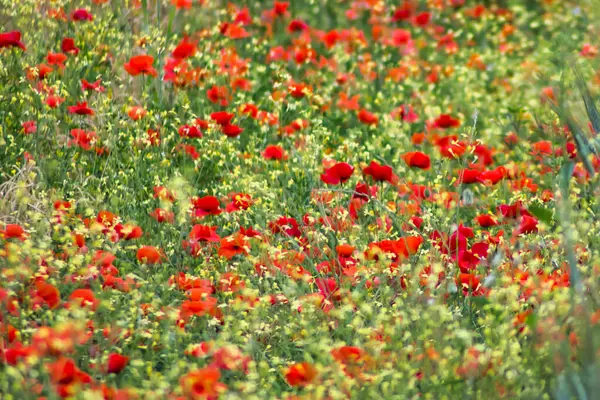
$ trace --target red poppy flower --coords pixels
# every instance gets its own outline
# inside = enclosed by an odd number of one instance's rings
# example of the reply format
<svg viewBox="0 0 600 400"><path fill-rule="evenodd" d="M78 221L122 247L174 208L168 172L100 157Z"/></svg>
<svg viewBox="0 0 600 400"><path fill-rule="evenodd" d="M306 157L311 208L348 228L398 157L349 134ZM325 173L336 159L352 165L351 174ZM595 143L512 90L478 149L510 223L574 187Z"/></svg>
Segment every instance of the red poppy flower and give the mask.
<svg viewBox="0 0 600 400"><path fill-rule="evenodd" d="M184 125L180 127L179 126L178 133L180 137L191 138L202 138L203 136L202 132L200 130L197 126L193 125Z"/></svg>
<svg viewBox="0 0 600 400"><path fill-rule="evenodd" d="M219 381L221 375L220 370L216 367L209 366L209 367L198 369L190 372L180 378L180 383L184 396L189 399L217 399L221 394L227 390L227 386Z"/></svg>
<svg viewBox="0 0 600 400"><path fill-rule="evenodd" d="M131 106L130 108L129 106L127 113L130 119L134 121L137 121L145 117L148 113L143 107L137 106Z"/></svg>
<svg viewBox="0 0 600 400"><path fill-rule="evenodd" d="M32 134L36 132L37 132L37 126L35 121L27 121L22 123L23 133L26 135Z"/></svg>
<svg viewBox="0 0 600 400"><path fill-rule="evenodd" d="M308 93L310 93L310 89L306 84L300 83L293 83L288 86L288 91L292 97L297 99L302 98Z"/></svg>
<svg viewBox="0 0 600 400"><path fill-rule="evenodd" d="M87 132L82 129L72 129L70 133L73 139L69 140L68 145L73 146L74 145L80 147L85 150L90 150L92 144L96 141L97 137L95 132Z"/></svg>
<svg viewBox="0 0 600 400"><path fill-rule="evenodd" d="M486 290L481 284L479 277L469 273L461 273L456 279L456 283L459 288L463 293L463 295L467 296L470 294L474 296L479 296L485 294Z"/></svg>
<svg viewBox="0 0 600 400"><path fill-rule="evenodd" d="M90 376L82 371L76 366L74 361L70 358L60 357L53 363L47 365L51 380L54 384L58 385L57 390L59 393L63 392L68 393L69 389L62 386L86 383L91 383L92 381ZM69 397L68 396L61 396L63 397Z"/></svg>
<svg viewBox="0 0 600 400"><path fill-rule="evenodd" d="M325 184L335 185L346 182L352 175L354 170L353 166L345 162L341 162L325 170L325 172L321 175L321 179Z"/></svg>
<svg viewBox="0 0 600 400"><path fill-rule="evenodd" d="M374 114L364 109L361 109L358 113L357 115L359 120L363 123L369 125L377 125L378 121L378 117Z"/></svg>
<svg viewBox="0 0 600 400"><path fill-rule="evenodd" d="M77 304L81 307L89 307L93 310L95 310L100 302L96 298L93 291L89 289L77 289L73 291L69 297L69 300Z"/></svg>
<svg viewBox="0 0 600 400"><path fill-rule="evenodd" d="M178 9L191 9L192 5L192 0L171 0L171 4L175 6L177 10Z"/></svg>
<svg viewBox="0 0 600 400"><path fill-rule="evenodd" d="M65 54L61 53L55 53L49 52L46 58L47 61L49 65L56 65L60 67L60 68L64 68L65 66L64 64L68 58Z"/></svg>
<svg viewBox="0 0 600 400"><path fill-rule="evenodd" d="M211 113L210 117L213 120L218 124L221 125L228 125L231 121L234 116L234 114L233 113L229 113L225 111L219 111L217 112Z"/></svg>
<svg viewBox="0 0 600 400"><path fill-rule="evenodd" d="M105 88L101 85L101 79L99 79L92 83L89 82L85 79L81 79L81 86L83 91L85 91L104 92Z"/></svg>
<svg viewBox="0 0 600 400"><path fill-rule="evenodd" d="M200 198L196 197L192 198L193 214L196 217L203 217L209 215L219 215L223 211L220 207L220 202L216 197L212 196L205 196Z"/></svg>
<svg viewBox="0 0 600 400"><path fill-rule="evenodd" d="M18 31L11 31L13 32L0 33L0 48L13 47L17 47L26 52L26 47L21 41L21 33Z"/></svg>
<svg viewBox="0 0 600 400"><path fill-rule="evenodd" d="M494 185L501 181L501 180L505 178L506 174L506 169L501 166L493 170L482 171L477 178L477 180L484 184L488 186Z"/></svg>
<svg viewBox="0 0 600 400"><path fill-rule="evenodd" d="M143 75L150 75L156 78L157 74L157 71L152 65L154 61L154 57L147 55L138 55L130 58L129 62L125 63L124 66L125 69L130 75L135 76L142 74Z"/></svg>
<svg viewBox="0 0 600 400"><path fill-rule="evenodd" d="M537 141L539 142L532 143L532 147L531 154L538 157L543 156L549 156L553 154L552 142L548 141Z"/></svg>
<svg viewBox="0 0 600 400"><path fill-rule="evenodd" d="M87 102L77 102L76 105L68 107L68 112L72 114L83 115L93 115L95 114L94 110L93 110L87 106Z"/></svg>
<svg viewBox="0 0 600 400"><path fill-rule="evenodd" d="M386 182L393 183L398 180L398 177L394 175L393 171L391 167L386 165L381 165L375 161L371 161L368 167L363 169L364 174L372 177L374 181L379 182L388 181Z"/></svg>
<svg viewBox="0 0 600 400"><path fill-rule="evenodd" d="M109 354L106 369L107 373L111 373L118 374L128 365L129 361L129 357L120 354L114 353Z"/></svg>
<svg viewBox="0 0 600 400"><path fill-rule="evenodd" d="M219 86L213 85L207 92L207 96L209 100L213 103L218 104L223 107L229 106L229 94L227 88L223 86Z"/></svg>
<svg viewBox="0 0 600 400"><path fill-rule="evenodd" d="M282 16L285 15L290 4L288 1L284 2L274 1L273 10L274 14L278 16Z"/></svg>
<svg viewBox="0 0 600 400"><path fill-rule="evenodd" d="M149 128L146 133L147 133L147 139L150 145L154 146L158 146L159 145L161 141L160 136L160 132L156 129Z"/></svg>
<svg viewBox="0 0 600 400"><path fill-rule="evenodd" d="M498 225L498 223L493 216L492 216L488 214L483 214L485 215L480 215L475 218L476 221L480 226L485 228Z"/></svg>
<svg viewBox="0 0 600 400"><path fill-rule="evenodd" d="M181 145L181 144L175 149L179 150L183 150L183 152L189 156L194 160L199 159L200 155L197 150L193 145L187 145L189 144Z"/></svg>
<svg viewBox="0 0 600 400"><path fill-rule="evenodd" d="M307 362L292 364L285 372L285 378L289 385L296 387L300 387L305 386L312 382L316 377L318 373L315 367L311 364Z"/></svg>
<svg viewBox="0 0 600 400"><path fill-rule="evenodd" d="M405 153L402 157L408 166L421 169L425 169L425 170L429 169L431 164L429 156L421 152L417 151L418 152L409 152Z"/></svg>
<svg viewBox="0 0 600 400"><path fill-rule="evenodd" d="M182 40L172 52L172 57L176 59L185 59L194 56L197 50L197 42L189 41L189 39L186 35Z"/></svg>
<svg viewBox="0 0 600 400"><path fill-rule="evenodd" d="M239 254L248 255L248 243L243 235L238 233L224 238L220 242L220 246L218 250L218 255L226 257L228 260Z"/></svg>
<svg viewBox="0 0 600 400"><path fill-rule="evenodd" d="M119 239L129 240L136 239L142 237L143 233L142 229L138 226L133 224L127 224L123 225L118 223L114 228L118 235Z"/></svg>
<svg viewBox="0 0 600 400"><path fill-rule="evenodd" d="M160 223L173 223L175 215L172 211L164 210L166 209L157 208L151 212L150 216Z"/></svg>
<svg viewBox="0 0 600 400"><path fill-rule="evenodd" d="M264 158L268 160L280 160L287 159L287 156L284 150L281 146L275 145L268 145L262 153L261 153L263 157Z"/></svg>
<svg viewBox="0 0 600 400"><path fill-rule="evenodd" d="M180 311L180 316L185 322L192 316L198 316L200 317L208 314L212 316L217 317L220 311L217 307L217 299L203 294L201 300L184 301L181 306Z"/></svg>
<svg viewBox="0 0 600 400"><path fill-rule="evenodd" d="M460 125L460 120L457 119L448 114L441 114L434 122L434 126L440 128L445 129L459 127Z"/></svg>
<svg viewBox="0 0 600 400"><path fill-rule="evenodd" d="M35 284L36 289L35 296L41 300L44 303L51 309L58 307L60 303L60 293L58 289L54 286L44 281L36 281ZM34 302L35 304L35 297Z"/></svg>
<svg viewBox="0 0 600 400"><path fill-rule="evenodd" d="M520 223L518 229L518 234L525 234L534 233L538 232L538 221L536 218L526 215L522 215Z"/></svg>
<svg viewBox="0 0 600 400"><path fill-rule="evenodd" d="M291 32L299 32L307 30L310 27L303 21L298 19L294 19L289 23L288 27L288 31Z"/></svg>
<svg viewBox="0 0 600 400"><path fill-rule="evenodd" d="M55 108L65 101L65 99L58 96L52 95L51 95L46 98L45 103L51 108Z"/></svg>
<svg viewBox="0 0 600 400"><path fill-rule="evenodd" d="M28 79L33 80L37 79L42 80L44 80L47 76L53 72L53 68L50 66L43 63L36 65L36 67L27 69L27 75Z"/></svg>
<svg viewBox="0 0 600 400"><path fill-rule="evenodd" d="M226 207L226 212L232 212L242 210L247 210L252 204L252 198L249 194L241 193L234 193L229 196L231 201Z"/></svg>
<svg viewBox="0 0 600 400"><path fill-rule="evenodd" d="M61 48L62 52L69 54L75 55L79 55L80 50L75 44L74 39L72 38L66 37L68 38L64 38L61 44Z"/></svg>
<svg viewBox="0 0 600 400"><path fill-rule="evenodd" d="M74 21L93 21L93 16L90 12L85 9L81 8L76 10L71 13L71 20Z"/></svg>
<svg viewBox="0 0 600 400"><path fill-rule="evenodd" d="M151 246L142 246L137 252L136 256L138 261L142 263L151 264L160 264L164 256L158 248Z"/></svg>
<svg viewBox="0 0 600 400"><path fill-rule="evenodd" d="M217 242L221 240L220 236L216 233L217 227L215 226L208 226L197 224L193 226L189 236L190 241L201 242Z"/></svg>
<svg viewBox="0 0 600 400"><path fill-rule="evenodd" d="M231 137L236 137L240 135L244 130L245 129L243 129L237 125L229 124L227 124L221 127L222 131L226 136Z"/></svg>

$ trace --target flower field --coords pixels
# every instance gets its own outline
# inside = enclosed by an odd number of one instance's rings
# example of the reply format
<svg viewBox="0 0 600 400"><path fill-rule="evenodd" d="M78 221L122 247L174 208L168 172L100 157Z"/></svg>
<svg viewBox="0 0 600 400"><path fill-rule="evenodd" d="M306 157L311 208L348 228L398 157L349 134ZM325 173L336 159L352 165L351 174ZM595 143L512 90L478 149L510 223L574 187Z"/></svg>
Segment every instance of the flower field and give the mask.
<svg viewBox="0 0 600 400"><path fill-rule="evenodd" d="M600 399L600 186L600 61L598 53L600 6L597 1L541 0L321 0L260 1L180 0L2 0L0 18L0 399L53 399L118 400L139 399Z"/></svg>

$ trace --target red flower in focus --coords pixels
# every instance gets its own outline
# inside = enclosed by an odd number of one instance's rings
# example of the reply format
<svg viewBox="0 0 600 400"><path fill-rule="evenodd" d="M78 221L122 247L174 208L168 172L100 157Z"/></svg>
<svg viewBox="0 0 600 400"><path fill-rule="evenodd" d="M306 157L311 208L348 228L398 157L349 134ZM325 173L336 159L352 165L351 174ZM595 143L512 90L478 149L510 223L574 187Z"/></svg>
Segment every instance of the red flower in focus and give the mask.
<svg viewBox="0 0 600 400"><path fill-rule="evenodd" d="M21 33L17 31L11 31L13 32L0 33L0 48L13 47L17 47L26 52L26 47L21 41Z"/></svg>
<svg viewBox="0 0 600 400"><path fill-rule="evenodd" d="M220 111L212 113L211 112L210 118L213 120L218 124L223 126L229 124L234 116L234 114L233 113L229 113L225 111Z"/></svg>
<svg viewBox="0 0 600 400"><path fill-rule="evenodd" d="M142 246L137 252L136 256L138 261L142 263L149 264L160 264L164 256L158 248L151 246Z"/></svg>
<svg viewBox="0 0 600 400"><path fill-rule="evenodd" d="M178 133L180 137L189 138L202 138L203 136L202 132L201 131L198 126L192 125L184 125L180 127L179 126Z"/></svg>
<svg viewBox="0 0 600 400"><path fill-rule="evenodd" d="M249 194L241 193L234 193L230 195L231 201L226 207L226 212L231 212L248 209L252 204L252 198Z"/></svg>
<svg viewBox="0 0 600 400"><path fill-rule="evenodd" d="M522 215L520 223L518 229L518 234L525 234L534 233L538 232L538 221L536 218L526 215Z"/></svg>
<svg viewBox="0 0 600 400"><path fill-rule="evenodd" d="M300 237L301 235L299 228L298 222L294 218L282 216L277 220L269 223L269 227L272 233L283 233L289 236L294 237Z"/></svg>
<svg viewBox="0 0 600 400"><path fill-rule="evenodd" d="M223 238L220 242L220 246L218 250L218 255L226 257L228 260L239 254L248 255L248 243L243 235L239 233L233 235Z"/></svg>
<svg viewBox="0 0 600 400"><path fill-rule="evenodd" d="M119 239L123 239L128 240L136 239L142 237L143 233L142 229L138 226L133 224L127 224L123 225L118 223L114 228L118 235Z"/></svg>
<svg viewBox="0 0 600 400"><path fill-rule="evenodd" d="M354 170L353 166L345 162L341 162L325 170L325 172L321 175L321 179L325 184L335 185L346 182L352 175Z"/></svg>
<svg viewBox="0 0 600 400"><path fill-rule="evenodd" d="M129 357L120 354L114 353L109 354L106 369L107 373L111 373L118 374L128 365L129 361Z"/></svg>
<svg viewBox="0 0 600 400"><path fill-rule="evenodd" d="M372 177L374 181L379 182L385 181L392 184L396 182L398 178L393 172L392 167L385 165L381 165L375 161L371 161L368 167L364 168L363 171L364 174Z"/></svg>
<svg viewBox="0 0 600 400"><path fill-rule="evenodd" d="M64 38L61 44L61 48L62 52L69 54L75 55L75 56L79 54L80 50L75 44L74 39L72 38L66 37L68 38Z"/></svg>
<svg viewBox="0 0 600 400"><path fill-rule="evenodd" d="M203 217L209 215L219 215L223 211L220 207L220 202L216 197L212 196L205 196L200 198L196 197L192 198L193 214L194 217Z"/></svg>
<svg viewBox="0 0 600 400"><path fill-rule="evenodd" d="M287 159L287 156L284 150L281 146L275 145L268 145L262 153L261 153L263 157L267 160L282 160Z"/></svg>
<svg viewBox="0 0 600 400"><path fill-rule="evenodd" d="M243 129L237 125L229 124L222 126L222 131L226 136L231 137L236 137L240 135L244 130L245 129Z"/></svg>
<svg viewBox="0 0 600 400"><path fill-rule="evenodd" d="M197 256L201 254L201 243L206 242L212 243L213 242L218 242L221 240L220 236L216 233L217 227L215 226L208 226L197 224L193 226L193 227L189 235L189 240L182 241L182 247L190 252L192 256Z"/></svg>
<svg viewBox="0 0 600 400"><path fill-rule="evenodd" d="M77 102L76 105L68 107L68 112L72 114L83 115L93 115L95 114L94 110L93 110L87 106L87 102Z"/></svg>
<svg viewBox="0 0 600 400"><path fill-rule="evenodd" d="M459 288L463 293L466 297L467 295L480 296L485 294L487 290L481 285L479 277L472 274L465 273L461 273L456 279L456 283Z"/></svg>
<svg viewBox="0 0 600 400"><path fill-rule="evenodd" d="M493 216L492 216L488 214L483 214L485 215L480 215L475 218L476 221L480 226L485 228L498 225L498 223Z"/></svg>
<svg viewBox="0 0 600 400"><path fill-rule="evenodd" d="M408 166L421 169L425 169L425 170L429 169L431 164L429 156L421 152L417 151L418 152L409 152L405 153L402 157Z"/></svg>
<svg viewBox="0 0 600 400"><path fill-rule="evenodd" d="M307 362L303 362L294 364L287 369L285 373L285 378L289 385L296 387L300 387L305 386L311 383L316 377L318 373L315 367L311 364Z"/></svg>
<svg viewBox="0 0 600 400"><path fill-rule="evenodd" d="M221 240L220 236L216 233L217 227L215 226L208 226L196 224L192 229L189 236L190 242L194 241L195 242L218 242Z"/></svg>
<svg viewBox="0 0 600 400"><path fill-rule="evenodd" d="M140 55L131 57L129 61L123 65L125 69L131 76L146 75L150 75L156 78L157 74L157 70L153 67L154 57L147 55Z"/></svg>

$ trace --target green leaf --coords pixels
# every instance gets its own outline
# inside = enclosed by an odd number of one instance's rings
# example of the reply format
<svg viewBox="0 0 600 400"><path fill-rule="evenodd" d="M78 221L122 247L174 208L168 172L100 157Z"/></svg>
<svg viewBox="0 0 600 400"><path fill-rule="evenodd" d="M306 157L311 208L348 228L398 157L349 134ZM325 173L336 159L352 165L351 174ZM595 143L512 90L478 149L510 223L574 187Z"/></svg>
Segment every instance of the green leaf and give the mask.
<svg viewBox="0 0 600 400"><path fill-rule="evenodd" d="M552 225L553 218L553 214L552 210L550 210L540 205L536 204L532 204L528 206L528 211L535 216L538 220L543 222L548 225Z"/></svg>
<svg viewBox="0 0 600 400"><path fill-rule="evenodd" d="M590 121L595 132L600 132L600 114L588 89L587 85L583 76L581 72L577 66L573 63L572 68L575 74L576 82L577 85L584 102L587 114Z"/></svg>
<svg viewBox="0 0 600 400"><path fill-rule="evenodd" d="M562 165L560 172L560 184L561 190L564 194L568 194L569 190L570 182L575 166L575 164L573 161L569 161Z"/></svg>

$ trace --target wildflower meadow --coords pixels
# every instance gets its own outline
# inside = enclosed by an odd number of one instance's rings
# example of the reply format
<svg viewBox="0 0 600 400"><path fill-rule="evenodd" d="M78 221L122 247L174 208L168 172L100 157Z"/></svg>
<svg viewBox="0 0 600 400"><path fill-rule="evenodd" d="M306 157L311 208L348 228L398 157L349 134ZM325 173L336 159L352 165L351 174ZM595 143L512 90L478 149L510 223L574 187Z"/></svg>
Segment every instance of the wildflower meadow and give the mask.
<svg viewBox="0 0 600 400"><path fill-rule="evenodd" d="M600 135L600 2L595 0L0 0L0 400L80 399L89 400L340 399L600 399Z"/></svg>

